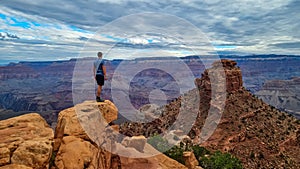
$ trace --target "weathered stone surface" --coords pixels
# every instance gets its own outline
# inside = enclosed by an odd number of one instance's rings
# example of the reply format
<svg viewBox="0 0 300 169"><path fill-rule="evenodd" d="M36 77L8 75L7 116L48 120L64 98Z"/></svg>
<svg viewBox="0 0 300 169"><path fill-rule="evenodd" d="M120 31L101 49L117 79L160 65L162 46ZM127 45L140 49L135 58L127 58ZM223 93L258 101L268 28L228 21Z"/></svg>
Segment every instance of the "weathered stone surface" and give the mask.
<svg viewBox="0 0 300 169"><path fill-rule="evenodd" d="M30 140L28 140L19 145L17 149L13 152L13 154L11 158L11 162L14 164L20 164L28 166L35 168L44 168L48 166L49 161L52 154L52 141L31 140Z"/></svg>
<svg viewBox="0 0 300 169"><path fill-rule="evenodd" d="M122 142L122 146L123 145L126 147L130 147L134 148L140 152L143 152L145 145L147 141L145 137L143 136L135 136L131 137L125 137Z"/></svg>
<svg viewBox="0 0 300 169"><path fill-rule="evenodd" d="M179 169L187 169L187 167L176 161L168 157L163 154L159 155L154 157L154 161L157 161L159 165L159 168L164 169L172 169L170 168L174 169L172 168L176 169L174 168Z"/></svg>
<svg viewBox="0 0 300 169"><path fill-rule="evenodd" d="M54 150L58 150L63 136L74 136L85 140L89 140L93 141L97 136L102 133L102 129L103 129L112 121L117 119L118 114L118 110L114 104L108 100L104 102L86 101L71 108L61 111L59 115L58 120L57 126L55 132L55 143Z"/></svg>
<svg viewBox="0 0 300 169"><path fill-rule="evenodd" d="M54 135L52 130L46 122L40 115L35 113L34 113L24 115L1 121L0 122L0 137L1 135L0 144L0 166L11 164L21 164L29 167L36 168L47 168L52 152L52 144Z"/></svg>
<svg viewBox="0 0 300 169"><path fill-rule="evenodd" d="M133 169L137 168L158 169L178 169L187 169L184 165L168 157L155 149L150 145L149 144L145 144L145 146L143 150L143 152L138 151L134 148L130 147L126 147L119 143L116 143L116 145L113 150L113 152L117 152L121 161L121 165L122 169Z"/></svg>
<svg viewBox="0 0 300 169"><path fill-rule="evenodd" d="M54 168L63 169L81 169L85 168L94 169L117 169L121 167L123 168L151 168L155 169L160 168L166 169L173 168L186 168L185 166L161 154L156 156L150 155L152 151L158 152L146 143L146 138L143 136L139 136L130 138L128 137L123 140L117 141L115 132L119 130L117 125L109 126L108 123L117 117L117 110L111 102L98 103L87 101L72 108L62 111L59 115L58 124L56 128L56 151L57 151ZM100 112L109 112L108 122L103 120ZM99 111L99 108L106 111ZM149 154L145 155L144 150ZM99 104L102 105L98 107Z"/></svg>
<svg viewBox="0 0 300 169"><path fill-rule="evenodd" d="M109 169L114 166L118 166L118 161L112 153L99 146L110 147L113 145L109 139L114 132L118 132L118 126L114 125L111 127L107 124L117 119L118 110L112 102L107 100L104 102L86 101L73 107L60 112L56 129L55 138L55 143L54 148L57 152L55 160L55 167L59 169L81 169L85 168L94 169Z"/></svg>
<svg viewBox="0 0 300 169"><path fill-rule="evenodd" d="M56 156L55 163L56 166L60 169L81 169L90 165L95 158L95 155L97 151L97 147L93 146L90 142L82 140L81 138L77 138L73 136L68 136L63 138L62 143Z"/></svg>
<svg viewBox="0 0 300 169"><path fill-rule="evenodd" d="M140 168L155 169L186 169L188 168L178 162L162 154L151 157L145 158L131 158L121 157L122 169L136 169Z"/></svg>
<svg viewBox="0 0 300 169"><path fill-rule="evenodd" d="M193 169L204 169L200 166L197 166Z"/></svg>
<svg viewBox="0 0 300 169"><path fill-rule="evenodd" d="M109 100L105 100L105 102L101 103L102 102L98 103L97 102L100 111L102 114L107 123L109 123L117 119L118 117L118 110L116 106L110 101ZM85 102L85 104L90 104L90 102Z"/></svg>
<svg viewBox="0 0 300 169"><path fill-rule="evenodd" d="M185 152L183 153L183 157L185 164L185 166L189 169L195 169L195 167L199 165L199 164L196 158L195 157L194 153L192 152Z"/></svg>
<svg viewBox="0 0 300 169"><path fill-rule="evenodd" d="M0 148L0 166L2 166L10 163L10 150L6 147L2 147L4 148Z"/></svg>
<svg viewBox="0 0 300 169"><path fill-rule="evenodd" d="M0 169L34 169L32 167L24 166L25 165L14 164L10 164L8 165L7 165L0 167Z"/></svg>

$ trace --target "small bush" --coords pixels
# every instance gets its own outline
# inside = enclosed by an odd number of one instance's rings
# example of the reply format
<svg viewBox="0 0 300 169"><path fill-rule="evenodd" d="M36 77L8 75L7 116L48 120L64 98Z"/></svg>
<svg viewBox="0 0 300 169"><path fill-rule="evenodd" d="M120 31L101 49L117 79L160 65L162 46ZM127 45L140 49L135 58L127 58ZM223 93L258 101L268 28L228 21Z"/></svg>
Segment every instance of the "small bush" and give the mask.
<svg viewBox="0 0 300 169"><path fill-rule="evenodd" d="M195 157L204 157L205 155L209 155L210 153L208 150L203 147L196 145L195 145L191 147L193 148L192 149L194 153ZM200 164L200 159L197 159L199 162Z"/></svg>
<svg viewBox="0 0 300 169"><path fill-rule="evenodd" d="M203 168L208 169L241 169L243 168L241 162L236 158L231 155L232 154L226 153L221 153L220 151L216 151L215 153L208 158L206 157L202 158L201 163L200 163Z"/></svg>
<svg viewBox="0 0 300 169"><path fill-rule="evenodd" d="M181 142L180 146L175 146L173 147L169 150L164 153L164 154L177 161L183 164L184 164L183 156L183 152L188 150L189 151L193 151L195 156L199 163L202 168L206 169L242 169L242 165L239 159L235 158L231 154L227 153L223 153L219 151L216 151L216 152L212 154L205 148L198 145L196 145L188 146L182 143Z"/></svg>
<svg viewBox="0 0 300 169"><path fill-rule="evenodd" d="M161 152L164 152L168 150L172 147L168 142L168 141L161 136L160 135L156 135L151 137L146 141L156 149Z"/></svg>
<svg viewBox="0 0 300 169"><path fill-rule="evenodd" d="M184 164L183 154L184 150L184 149L178 146L175 146L173 147L167 151L165 152L164 153L164 154L173 159L177 161L182 164Z"/></svg>

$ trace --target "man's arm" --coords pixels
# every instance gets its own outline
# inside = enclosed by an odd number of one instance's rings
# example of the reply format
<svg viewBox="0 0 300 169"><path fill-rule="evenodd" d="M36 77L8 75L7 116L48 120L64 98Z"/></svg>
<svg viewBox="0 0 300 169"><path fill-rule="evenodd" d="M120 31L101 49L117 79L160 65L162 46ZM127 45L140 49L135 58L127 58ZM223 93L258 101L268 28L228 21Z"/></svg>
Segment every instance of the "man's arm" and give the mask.
<svg viewBox="0 0 300 169"><path fill-rule="evenodd" d="M96 77L96 69L94 65L93 66L93 73L95 79Z"/></svg>
<svg viewBox="0 0 300 169"><path fill-rule="evenodd" d="M103 71L104 79L107 80L106 71L106 66L104 64L102 67Z"/></svg>

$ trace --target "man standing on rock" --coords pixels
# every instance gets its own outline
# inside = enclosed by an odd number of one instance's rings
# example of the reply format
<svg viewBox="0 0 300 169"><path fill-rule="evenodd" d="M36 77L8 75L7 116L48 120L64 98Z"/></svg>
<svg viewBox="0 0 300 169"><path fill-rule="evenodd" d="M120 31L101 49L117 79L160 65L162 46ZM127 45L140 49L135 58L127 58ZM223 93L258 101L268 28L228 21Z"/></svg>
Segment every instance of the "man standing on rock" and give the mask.
<svg viewBox="0 0 300 169"><path fill-rule="evenodd" d="M104 81L107 80L106 73L106 68L104 64L104 62L102 58L102 52L98 52L98 56L97 60L94 61L94 65L93 69L95 80L97 81L98 89L97 87L96 100L98 102L104 102L104 100L100 98L101 93L102 89L103 84L104 86Z"/></svg>

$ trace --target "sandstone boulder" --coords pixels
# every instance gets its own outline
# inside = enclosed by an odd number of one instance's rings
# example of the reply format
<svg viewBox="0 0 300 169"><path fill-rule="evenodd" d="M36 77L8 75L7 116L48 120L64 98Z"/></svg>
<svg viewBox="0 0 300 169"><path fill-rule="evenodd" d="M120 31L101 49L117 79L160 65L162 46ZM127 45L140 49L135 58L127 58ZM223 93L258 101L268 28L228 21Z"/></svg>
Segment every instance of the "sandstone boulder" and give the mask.
<svg viewBox="0 0 300 169"><path fill-rule="evenodd" d="M145 137L143 136L134 136L132 137L125 137L122 142L122 146L123 145L126 147L131 147L136 149L137 151L142 152L143 152L145 145L147 141Z"/></svg>
<svg viewBox="0 0 300 169"><path fill-rule="evenodd" d="M49 161L52 154L52 149L53 151L52 145L52 141L31 140L28 140L19 145L17 149L13 152L13 154L11 158L11 162L14 164L21 164L35 168L44 168L44 167L48 166Z"/></svg>
<svg viewBox="0 0 300 169"><path fill-rule="evenodd" d="M56 128L54 149L57 153L55 159L55 167L59 169L81 169L85 168L94 169L107 169L111 168L113 159L111 152L105 150L99 145L107 145L104 147L110 147L111 145L109 136L118 130L118 126L114 125L112 128L108 124L117 119L118 110L112 102L107 100L103 102L86 101L71 108L61 111L58 118L58 122Z"/></svg>
<svg viewBox="0 0 300 169"><path fill-rule="evenodd" d="M108 100L105 100L105 102L86 101L71 108L64 110L59 113L58 122L55 131L55 144L54 149L57 150L60 145L63 136L74 136L86 140L95 141L96 137L100 136L105 128L108 124L117 119L118 114L118 110L114 104Z"/></svg>
<svg viewBox="0 0 300 169"><path fill-rule="evenodd" d="M77 138L73 136L66 136L68 137L64 137L62 143L58 152L56 156L55 163L58 168L65 169L81 169L85 167L90 165L95 158L97 150L97 147L96 147L89 142L84 140L80 138Z"/></svg>
<svg viewBox="0 0 300 169"><path fill-rule="evenodd" d="M185 164L185 166L189 169L195 169L199 164L193 152L185 152L183 153L183 157Z"/></svg>
<svg viewBox="0 0 300 169"><path fill-rule="evenodd" d="M14 164L10 164L8 165L7 165L0 167L0 169L34 169L32 167L24 166L25 165Z"/></svg>
<svg viewBox="0 0 300 169"><path fill-rule="evenodd" d="M172 159L162 154L151 157L145 158L131 158L121 157L121 159L122 169L136 169L140 168L155 169L187 169L187 167Z"/></svg>
<svg viewBox="0 0 300 169"><path fill-rule="evenodd" d="M25 166L34 168L39 169L47 168L50 158L52 154L52 147L53 139L54 135L52 130L46 122L38 113L32 113L12 118L6 120L0 121L0 134L1 138L0 143L0 166L4 166L1 168L26 168Z"/></svg>

